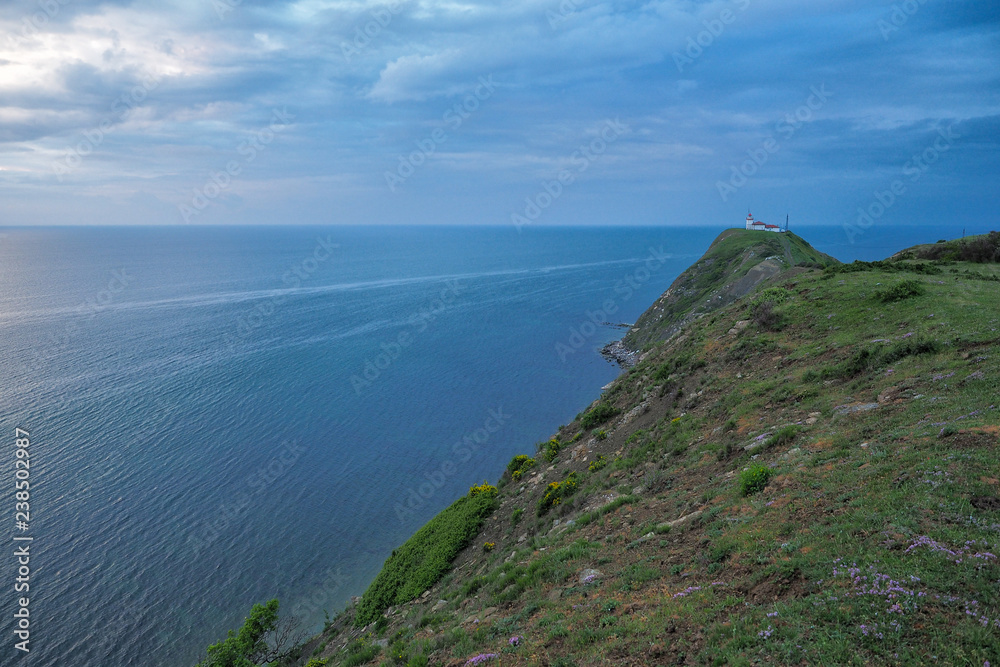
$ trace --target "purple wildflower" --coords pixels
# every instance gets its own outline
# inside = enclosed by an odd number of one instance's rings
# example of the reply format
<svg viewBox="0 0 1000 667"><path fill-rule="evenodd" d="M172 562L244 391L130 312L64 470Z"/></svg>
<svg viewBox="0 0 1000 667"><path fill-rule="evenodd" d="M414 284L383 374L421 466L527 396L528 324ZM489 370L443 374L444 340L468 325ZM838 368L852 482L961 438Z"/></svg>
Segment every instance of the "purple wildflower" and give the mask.
<svg viewBox="0 0 1000 667"><path fill-rule="evenodd" d="M691 586L684 590L674 594L672 598L684 597L696 591L701 590L701 586Z"/></svg>
<svg viewBox="0 0 1000 667"><path fill-rule="evenodd" d="M465 663L466 667L477 665L480 665L493 659L499 657L497 653L484 653L478 655L471 658Z"/></svg>

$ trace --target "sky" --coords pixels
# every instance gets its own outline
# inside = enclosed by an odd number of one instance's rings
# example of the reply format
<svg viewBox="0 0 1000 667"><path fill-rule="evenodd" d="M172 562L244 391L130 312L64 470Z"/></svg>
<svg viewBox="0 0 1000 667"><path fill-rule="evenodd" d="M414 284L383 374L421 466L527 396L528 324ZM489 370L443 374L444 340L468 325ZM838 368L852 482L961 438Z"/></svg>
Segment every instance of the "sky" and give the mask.
<svg viewBox="0 0 1000 667"><path fill-rule="evenodd" d="M994 0L790 1L471 0L376 2L357 0L7 0L0 5L0 226L88 224L453 224L531 225L741 225L748 209L766 222L858 225L941 224L1000 227L1000 4Z"/></svg>

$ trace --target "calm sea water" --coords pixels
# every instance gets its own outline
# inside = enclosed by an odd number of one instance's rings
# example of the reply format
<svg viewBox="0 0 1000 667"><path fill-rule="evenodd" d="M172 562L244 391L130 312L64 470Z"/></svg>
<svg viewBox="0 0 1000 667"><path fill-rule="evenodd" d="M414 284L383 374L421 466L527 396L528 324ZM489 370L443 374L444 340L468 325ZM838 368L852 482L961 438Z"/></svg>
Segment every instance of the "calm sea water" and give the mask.
<svg viewBox="0 0 1000 667"><path fill-rule="evenodd" d="M6 229L0 240L0 426L5 555L0 555L0 637L0 665L190 666L256 603L274 597L311 632L365 588L394 546L477 481L497 479L506 462L575 417L619 371L596 352L624 332L602 322L631 322L705 249L720 228L554 229L358 227ZM851 245L840 228L809 228L799 234L842 260L880 258L907 244L955 235L936 228L874 228ZM14 535L30 535L30 655L14 652ZM14 528L14 427L31 433L31 520L27 532Z"/></svg>

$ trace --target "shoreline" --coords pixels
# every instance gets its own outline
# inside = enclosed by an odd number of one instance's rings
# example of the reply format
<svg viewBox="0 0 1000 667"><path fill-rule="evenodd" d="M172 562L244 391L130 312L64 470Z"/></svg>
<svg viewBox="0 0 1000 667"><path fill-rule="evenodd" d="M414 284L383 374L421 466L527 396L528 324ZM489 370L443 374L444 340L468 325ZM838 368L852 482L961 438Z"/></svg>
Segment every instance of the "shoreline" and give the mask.
<svg viewBox="0 0 1000 667"><path fill-rule="evenodd" d="M603 346L600 350L600 354L610 363L616 363L623 369L630 369L638 363L641 354L637 351L631 350L624 345L622 338L611 342Z"/></svg>

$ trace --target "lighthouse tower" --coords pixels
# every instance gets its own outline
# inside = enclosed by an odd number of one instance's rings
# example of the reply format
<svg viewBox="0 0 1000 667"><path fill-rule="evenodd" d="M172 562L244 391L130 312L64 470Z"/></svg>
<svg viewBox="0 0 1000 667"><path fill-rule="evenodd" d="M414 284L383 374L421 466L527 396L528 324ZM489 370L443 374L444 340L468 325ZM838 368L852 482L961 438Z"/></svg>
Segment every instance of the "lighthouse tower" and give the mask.
<svg viewBox="0 0 1000 667"><path fill-rule="evenodd" d="M746 219L746 227L744 227L748 230L753 230L754 228L754 220L752 214L748 212L748 215Z"/></svg>

